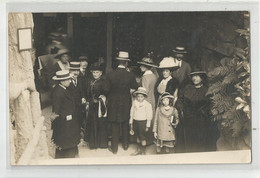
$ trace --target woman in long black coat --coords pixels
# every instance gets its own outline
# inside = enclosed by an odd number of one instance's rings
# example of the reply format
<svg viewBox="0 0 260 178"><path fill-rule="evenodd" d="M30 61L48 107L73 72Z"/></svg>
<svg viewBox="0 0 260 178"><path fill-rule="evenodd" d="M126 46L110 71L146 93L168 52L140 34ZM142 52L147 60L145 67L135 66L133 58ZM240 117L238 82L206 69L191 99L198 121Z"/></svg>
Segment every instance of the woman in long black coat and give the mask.
<svg viewBox="0 0 260 178"><path fill-rule="evenodd" d="M185 145L186 151L187 152L214 151L214 146L216 149L216 143L218 136L218 131L215 123L210 120L210 100L206 95L208 88L205 84L206 76L205 72L198 69L190 74L191 78L193 84L187 85L180 93L179 99L182 104L180 108L182 110L184 118Z"/></svg>
<svg viewBox="0 0 260 178"><path fill-rule="evenodd" d="M90 149L103 148L107 148L108 146L107 121L108 123L106 116L106 105L105 107L106 102L101 98L105 98L104 88L105 84L105 80L102 76L102 74L103 68L96 63L91 67L91 71L93 76L90 80L87 81L86 90L87 91L86 96L87 104L89 105L89 109L87 121L87 131L86 131L89 138L88 139ZM99 109L99 102L101 102L103 107ZM99 114L103 114L103 116L99 118Z"/></svg>

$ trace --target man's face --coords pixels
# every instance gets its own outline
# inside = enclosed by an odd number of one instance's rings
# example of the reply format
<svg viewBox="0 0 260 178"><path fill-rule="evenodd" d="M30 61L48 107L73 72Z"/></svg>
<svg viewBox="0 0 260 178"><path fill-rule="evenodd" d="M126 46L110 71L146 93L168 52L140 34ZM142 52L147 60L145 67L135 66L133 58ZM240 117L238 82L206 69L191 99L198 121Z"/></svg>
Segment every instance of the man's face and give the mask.
<svg viewBox="0 0 260 178"><path fill-rule="evenodd" d="M178 61L184 60L183 59L184 55L182 54L176 54L175 56Z"/></svg>
<svg viewBox="0 0 260 178"><path fill-rule="evenodd" d="M76 79L79 75L80 71L78 70L70 70L70 74L71 74L73 79Z"/></svg>
<svg viewBox="0 0 260 178"><path fill-rule="evenodd" d="M88 62L86 61L81 61L80 63L80 67L82 71L85 71L88 65Z"/></svg>
<svg viewBox="0 0 260 178"><path fill-rule="evenodd" d="M61 84L67 88L67 86L68 88L71 82L71 79L68 79L60 81Z"/></svg>
<svg viewBox="0 0 260 178"><path fill-rule="evenodd" d="M143 102L145 97L144 96L143 94L137 94L137 96L136 97L138 102Z"/></svg>
<svg viewBox="0 0 260 178"><path fill-rule="evenodd" d="M66 63L70 61L70 56L67 54L63 54L62 56L61 54L60 61L65 64Z"/></svg>

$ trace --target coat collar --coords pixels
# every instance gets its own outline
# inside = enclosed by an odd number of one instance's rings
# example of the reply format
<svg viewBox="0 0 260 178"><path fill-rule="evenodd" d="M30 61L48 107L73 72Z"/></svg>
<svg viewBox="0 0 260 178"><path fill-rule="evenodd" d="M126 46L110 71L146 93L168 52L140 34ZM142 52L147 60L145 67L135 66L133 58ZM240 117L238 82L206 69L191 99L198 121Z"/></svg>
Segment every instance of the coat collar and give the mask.
<svg viewBox="0 0 260 178"><path fill-rule="evenodd" d="M60 84L58 85L65 90L66 90L66 87Z"/></svg>
<svg viewBox="0 0 260 178"><path fill-rule="evenodd" d="M150 70L146 70L148 71L145 71L143 75L147 75L152 74L154 73Z"/></svg>
<svg viewBox="0 0 260 178"><path fill-rule="evenodd" d="M122 65L118 65L118 68L121 68L125 69L126 67Z"/></svg>

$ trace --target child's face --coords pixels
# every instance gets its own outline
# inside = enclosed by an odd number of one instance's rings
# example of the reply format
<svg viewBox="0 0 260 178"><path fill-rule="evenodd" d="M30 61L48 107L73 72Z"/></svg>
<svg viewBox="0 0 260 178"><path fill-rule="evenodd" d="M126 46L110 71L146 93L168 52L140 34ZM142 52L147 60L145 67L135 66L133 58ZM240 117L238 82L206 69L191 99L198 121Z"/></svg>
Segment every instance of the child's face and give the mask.
<svg viewBox="0 0 260 178"><path fill-rule="evenodd" d="M140 102L144 101L144 97L145 98L143 94L137 94L136 98L138 102Z"/></svg>
<svg viewBox="0 0 260 178"><path fill-rule="evenodd" d="M169 98L165 98L162 100L162 104L165 106L168 106L170 101Z"/></svg>

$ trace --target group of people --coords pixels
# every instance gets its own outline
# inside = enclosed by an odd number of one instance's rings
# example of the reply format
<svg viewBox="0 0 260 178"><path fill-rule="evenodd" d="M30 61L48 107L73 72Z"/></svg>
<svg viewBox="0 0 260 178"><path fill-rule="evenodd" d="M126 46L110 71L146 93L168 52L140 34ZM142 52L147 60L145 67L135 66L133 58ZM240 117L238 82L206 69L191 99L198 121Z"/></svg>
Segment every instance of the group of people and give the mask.
<svg viewBox="0 0 260 178"><path fill-rule="evenodd" d="M206 79L206 72L195 68L192 72L190 65L183 60L187 52L184 47L176 47L172 52L174 54L163 58L157 67L151 57L144 57L141 61L137 62L142 73L141 79L137 80L136 76L128 69L129 56L128 52L120 51L116 58L118 65L116 69L104 75L104 63L101 61L92 64L89 70L87 69L88 61L86 56L81 56L78 62L69 62L69 51L65 49L61 49L56 56L59 60L55 68L55 74L52 79L56 81L52 92L53 104L53 113L51 114L53 134L52 138L56 146L55 158L77 157L78 153L78 145L82 136L88 144L90 149L103 148L108 148L113 154L117 153L120 141L124 150L128 150L130 137L132 138L137 145L137 149L132 155L145 154L147 145L155 144L157 153L184 152L212 151L216 150L216 142L218 133L216 123L210 120L210 100L206 97L207 87L205 83Z"/></svg>

